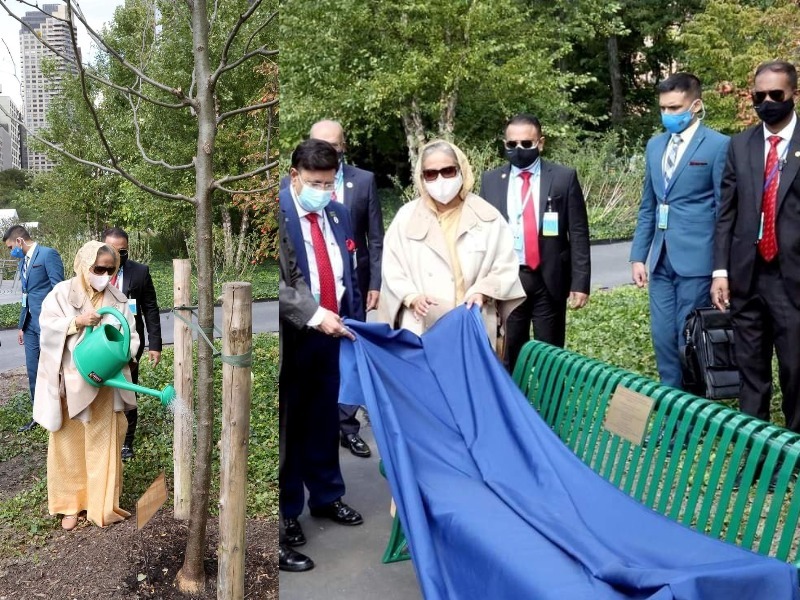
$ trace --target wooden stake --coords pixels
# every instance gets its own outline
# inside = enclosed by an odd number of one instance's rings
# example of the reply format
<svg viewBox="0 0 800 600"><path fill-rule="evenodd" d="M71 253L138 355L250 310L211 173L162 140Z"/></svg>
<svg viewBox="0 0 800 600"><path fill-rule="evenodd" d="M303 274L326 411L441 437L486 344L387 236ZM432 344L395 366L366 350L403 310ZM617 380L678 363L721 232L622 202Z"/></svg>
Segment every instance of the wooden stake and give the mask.
<svg viewBox="0 0 800 600"><path fill-rule="evenodd" d="M244 595L245 539L248 449L252 384L250 366L239 366L223 363L222 402L222 422L220 464L221 475L218 559L219 563L217 600L241 600ZM245 355L252 350L252 285L246 282L234 282L223 285L223 356Z"/></svg>
<svg viewBox="0 0 800 600"><path fill-rule="evenodd" d="M193 386L193 339L190 327L179 319L175 318L174 323L174 384L176 391L176 398L184 403L185 410L176 410L174 418L173 458L174 466L174 517L179 520L188 520L190 512L193 442L193 401L194 397ZM187 306L191 304L191 261L187 259L177 259L173 261L174 277L174 306ZM191 311L182 310L176 313L188 320L192 319Z"/></svg>

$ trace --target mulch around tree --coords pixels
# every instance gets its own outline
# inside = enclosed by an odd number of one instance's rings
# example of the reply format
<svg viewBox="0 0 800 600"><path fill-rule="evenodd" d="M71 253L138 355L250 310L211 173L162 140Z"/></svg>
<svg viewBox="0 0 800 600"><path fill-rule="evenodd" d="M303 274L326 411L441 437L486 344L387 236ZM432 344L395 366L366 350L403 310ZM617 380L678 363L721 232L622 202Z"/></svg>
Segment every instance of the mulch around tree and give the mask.
<svg viewBox="0 0 800 600"><path fill-rule="evenodd" d="M197 600L216 599L218 526L217 518L209 519L205 567L208 578L205 592L199 596L183 596L173 585L177 571L181 567L189 524L173 519L171 510L161 509L141 531L136 530L135 517L106 528L100 528L83 522L72 532L55 531L44 546L32 550L21 557L0 561L0 600L24 599L31 600L40 598L52 600L148 599L168 600L193 598ZM249 600L278 600L277 542L279 526L274 522L250 519L246 529L247 545L245 571L245 598Z"/></svg>

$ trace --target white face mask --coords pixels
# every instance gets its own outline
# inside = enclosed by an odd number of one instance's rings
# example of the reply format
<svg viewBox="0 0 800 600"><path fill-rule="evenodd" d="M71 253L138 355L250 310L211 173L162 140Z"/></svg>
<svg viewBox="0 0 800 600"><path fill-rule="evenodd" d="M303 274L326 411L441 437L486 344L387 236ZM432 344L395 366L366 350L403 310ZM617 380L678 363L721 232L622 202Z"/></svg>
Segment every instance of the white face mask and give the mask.
<svg viewBox="0 0 800 600"><path fill-rule="evenodd" d="M425 181L424 184L427 192L434 200L442 204L447 204L456 198L463 185L463 179L460 173L451 178L445 178L440 175L435 181L431 182Z"/></svg>
<svg viewBox="0 0 800 600"><path fill-rule="evenodd" d="M104 290L108 285L112 277L108 275L99 275L89 272L89 282L93 289L99 292Z"/></svg>

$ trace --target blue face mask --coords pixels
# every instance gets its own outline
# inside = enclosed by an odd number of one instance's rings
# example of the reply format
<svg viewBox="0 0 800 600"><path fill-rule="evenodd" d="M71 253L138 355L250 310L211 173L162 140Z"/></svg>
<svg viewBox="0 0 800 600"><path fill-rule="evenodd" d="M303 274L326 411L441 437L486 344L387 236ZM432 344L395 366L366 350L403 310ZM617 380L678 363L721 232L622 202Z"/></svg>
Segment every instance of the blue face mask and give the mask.
<svg viewBox="0 0 800 600"><path fill-rule="evenodd" d="M330 203L332 192L313 188L304 183L301 192L298 196L298 202L303 209L309 212L317 212L323 209Z"/></svg>
<svg viewBox="0 0 800 600"><path fill-rule="evenodd" d="M16 246L11 250L10 254L12 258L22 259L25 255L21 247L17 246Z"/></svg>
<svg viewBox="0 0 800 600"><path fill-rule="evenodd" d="M690 124L694 115L693 114L691 109L695 102L693 102L689 109L681 113L671 114L662 113L661 116L662 124L667 131L672 134L678 134L683 132Z"/></svg>

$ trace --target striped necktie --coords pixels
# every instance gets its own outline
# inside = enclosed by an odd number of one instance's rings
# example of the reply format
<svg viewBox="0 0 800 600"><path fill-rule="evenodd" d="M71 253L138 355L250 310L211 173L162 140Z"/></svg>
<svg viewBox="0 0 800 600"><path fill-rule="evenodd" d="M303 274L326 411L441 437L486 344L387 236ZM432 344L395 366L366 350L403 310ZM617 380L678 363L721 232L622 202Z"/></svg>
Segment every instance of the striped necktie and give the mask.
<svg viewBox="0 0 800 600"><path fill-rule="evenodd" d="M677 164L677 158L679 146L683 141L680 134L673 134L667 154L664 169L664 176L665 188L668 186L673 175Z"/></svg>

